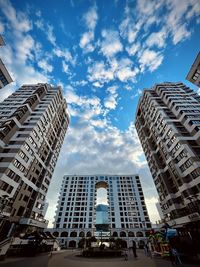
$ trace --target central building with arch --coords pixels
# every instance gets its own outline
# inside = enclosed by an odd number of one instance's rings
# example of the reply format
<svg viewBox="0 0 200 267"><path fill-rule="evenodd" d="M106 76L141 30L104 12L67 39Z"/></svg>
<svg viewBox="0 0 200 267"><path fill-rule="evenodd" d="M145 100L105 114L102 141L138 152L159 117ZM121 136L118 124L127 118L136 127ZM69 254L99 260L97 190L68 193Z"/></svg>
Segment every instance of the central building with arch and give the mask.
<svg viewBox="0 0 200 267"><path fill-rule="evenodd" d="M151 225L146 207L140 179L138 175L65 175L63 178L56 212L54 225L53 229L47 229L46 232L48 231L60 240L60 244L65 247L77 247L80 239L86 237L96 236L97 200L97 192L99 188L103 188L107 190L107 219L109 232L108 237L121 238L126 241L128 247L132 247L132 240L136 241L139 246L143 244L146 239L145 235L146 231L151 229Z"/></svg>

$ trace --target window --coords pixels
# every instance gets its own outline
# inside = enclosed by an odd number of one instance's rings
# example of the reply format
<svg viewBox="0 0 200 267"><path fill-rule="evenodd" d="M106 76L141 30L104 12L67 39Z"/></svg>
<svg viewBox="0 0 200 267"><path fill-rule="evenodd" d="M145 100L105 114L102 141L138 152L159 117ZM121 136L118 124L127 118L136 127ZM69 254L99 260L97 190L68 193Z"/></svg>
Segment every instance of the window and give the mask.
<svg viewBox="0 0 200 267"><path fill-rule="evenodd" d="M192 173L191 171L191 175L194 179L200 176L200 170L199 169L195 169Z"/></svg>
<svg viewBox="0 0 200 267"><path fill-rule="evenodd" d="M28 162L29 158L25 155L25 153L21 151L18 152L20 153L18 153L21 158L26 162Z"/></svg>
<svg viewBox="0 0 200 267"><path fill-rule="evenodd" d="M20 164L20 162L19 161L15 159L13 163L14 166L18 168L19 168Z"/></svg>

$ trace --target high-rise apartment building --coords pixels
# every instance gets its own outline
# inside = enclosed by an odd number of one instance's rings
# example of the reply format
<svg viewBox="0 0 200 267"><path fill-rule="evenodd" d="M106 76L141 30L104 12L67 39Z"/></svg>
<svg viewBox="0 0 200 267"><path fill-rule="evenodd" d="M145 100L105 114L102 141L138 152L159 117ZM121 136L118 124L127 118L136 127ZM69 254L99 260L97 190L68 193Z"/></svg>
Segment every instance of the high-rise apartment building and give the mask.
<svg viewBox="0 0 200 267"><path fill-rule="evenodd" d="M3 63L1 59L0 60L0 89L2 88L13 81L8 71ZM0 46L6 45L5 44L5 43L1 35L0 36Z"/></svg>
<svg viewBox="0 0 200 267"><path fill-rule="evenodd" d="M126 241L128 246L132 246L132 240L135 240L138 244L142 244L146 240L145 236L146 230L151 229L151 225L146 207L143 193L139 177L138 175L67 175L63 178L55 219L54 228L45 230L51 232L56 237L58 237L62 245L69 246L77 246L79 241L82 237L99 236L95 225L102 221L107 224L109 224L107 236L103 238L109 238L110 236L122 238ZM103 218L99 218L100 214L96 214L103 205L97 205L97 190L104 187L107 191L108 207L103 209L104 211ZM108 211L108 216L105 215L106 208Z"/></svg>
<svg viewBox="0 0 200 267"><path fill-rule="evenodd" d="M152 89L145 89L138 105L135 124L144 152L158 192L162 209L166 219L172 225L179 225L200 219L199 210L200 202L199 198L200 194L200 97L192 90L181 83L169 83L156 84Z"/></svg>
<svg viewBox="0 0 200 267"><path fill-rule="evenodd" d="M6 221L5 226L11 224L22 231L28 227L45 228L48 222L44 220L45 206L45 198L65 135L69 122L69 117L66 110L67 106L66 102L62 95L61 88L51 86L47 84L39 84L35 85L24 85L3 101L0 105L0 197L1 203L7 202L0 211L6 213L6 208L10 207L8 220Z"/></svg>
<svg viewBox="0 0 200 267"><path fill-rule="evenodd" d="M199 52L195 60L190 69L190 70L187 75L186 79L194 84L198 86L200 86L200 52Z"/></svg>

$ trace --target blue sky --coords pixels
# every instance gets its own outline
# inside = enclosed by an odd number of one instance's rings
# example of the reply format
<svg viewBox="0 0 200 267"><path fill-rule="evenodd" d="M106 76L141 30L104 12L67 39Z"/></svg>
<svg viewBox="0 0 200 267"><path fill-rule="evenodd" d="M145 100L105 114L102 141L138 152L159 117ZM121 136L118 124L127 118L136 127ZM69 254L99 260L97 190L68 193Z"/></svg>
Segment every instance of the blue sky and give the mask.
<svg viewBox="0 0 200 267"><path fill-rule="evenodd" d="M135 130L134 123L135 112L139 98L144 88L150 88L156 83L167 81L182 81L194 89L199 89L185 81L186 75L199 50L200 38L200 0L117 0L88 1L84 0L54 1L16 1L0 0L0 32L4 38L7 46L0 48L1 57L15 81L0 92L0 96L2 100L23 84L43 82L61 85L68 104L71 121L49 190L48 199L50 206L47 216L52 222L59 189L63 174L126 173L140 173L150 217L154 222L157 218L157 213L154 206L157 196L147 164Z"/></svg>

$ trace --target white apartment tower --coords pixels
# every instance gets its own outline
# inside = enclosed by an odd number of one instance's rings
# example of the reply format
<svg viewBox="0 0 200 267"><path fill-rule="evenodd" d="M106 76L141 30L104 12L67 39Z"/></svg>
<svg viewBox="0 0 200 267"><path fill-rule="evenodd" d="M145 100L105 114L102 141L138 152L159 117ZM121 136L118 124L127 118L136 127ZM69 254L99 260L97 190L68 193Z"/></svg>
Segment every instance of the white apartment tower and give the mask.
<svg viewBox="0 0 200 267"><path fill-rule="evenodd" d="M54 236L59 238L62 245L69 247L72 246L78 246L78 241L83 237L90 237L96 235L96 217L97 191L99 188L103 188L107 189L108 210L109 232L107 239L109 236L122 238L126 241L128 246L132 245L132 240L135 240L139 245L144 243L146 230L151 229L151 225L146 207L143 193L139 177L138 175L65 175L63 178L59 199L56 212L54 227L53 229L48 229L45 231L50 231Z"/></svg>
<svg viewBox="0 0 200 267"><path fill-rule="evenodd" d="M181 83L167 83L155 85L152 89L145 89L138 105L135 124L144 152L158 192L162 209L166 220L172 225L180 225L200 220L199 210L200 202L199 198L200 194L200 97L192 90Z"/></svg>
<svg viewBox="0 0 200 267"><path fill-rule="evenodd" d="M52 176L66 132L69 122L69 118L66 110L67 106L66 102L62 95L61 88L51 86L47 84L38 84L34 85L24 85L7 98L0 105L0 202L1 213L7 214L8 219L4 221L4 229L1 227L2 232L9 228L8 224L14 226L15 230L21 232L25 229L30 228L45 228L48 222L44 218L45 199Z"/></svg>

